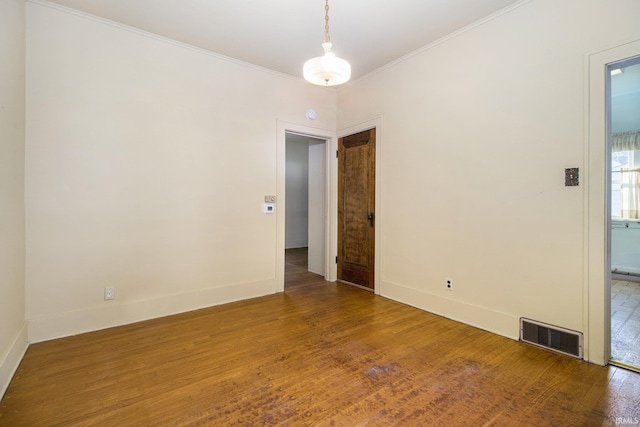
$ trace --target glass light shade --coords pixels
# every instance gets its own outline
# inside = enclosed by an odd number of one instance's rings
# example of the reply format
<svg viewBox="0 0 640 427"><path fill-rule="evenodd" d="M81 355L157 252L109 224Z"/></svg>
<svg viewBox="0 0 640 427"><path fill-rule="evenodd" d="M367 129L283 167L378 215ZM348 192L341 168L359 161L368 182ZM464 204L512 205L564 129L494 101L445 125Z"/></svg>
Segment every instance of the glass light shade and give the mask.
<svg viewBox="0 0 640 427"><path fill-rule="evenodd" d="M332 86L342 84L350 80L351 70L350 64L346 61L335 56L330 50L332 45L329 41L322 44L325 51L324 56L313 58L305 62L303 69L303 75L306 80L313 84L325 86Z"/></svg>

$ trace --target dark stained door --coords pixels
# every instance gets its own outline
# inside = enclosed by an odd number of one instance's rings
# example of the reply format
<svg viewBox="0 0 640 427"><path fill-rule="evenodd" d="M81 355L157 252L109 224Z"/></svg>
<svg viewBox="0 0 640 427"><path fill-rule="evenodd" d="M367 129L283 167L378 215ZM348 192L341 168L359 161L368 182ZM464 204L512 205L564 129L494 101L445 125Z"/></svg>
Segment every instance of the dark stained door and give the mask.
<svg viewBox="0 0 640 427"><path fill-rule="evenodd" d="M338 156L338 280L374 290L375 228L375 152L376 129L372 129L347 136L339 139Z"/></svg>

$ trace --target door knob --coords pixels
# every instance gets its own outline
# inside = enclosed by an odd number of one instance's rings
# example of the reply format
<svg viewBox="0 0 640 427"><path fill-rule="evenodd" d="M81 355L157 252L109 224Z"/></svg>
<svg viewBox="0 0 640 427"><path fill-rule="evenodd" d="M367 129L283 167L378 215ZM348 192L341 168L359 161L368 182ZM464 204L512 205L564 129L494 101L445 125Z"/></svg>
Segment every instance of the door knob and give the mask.
<svg viewBox="0 0 640 427"><path fill-rule="evenodd" d="M374 215L373 213L369 213L367 218L368 218L371 227L374 227Z"/></svg>

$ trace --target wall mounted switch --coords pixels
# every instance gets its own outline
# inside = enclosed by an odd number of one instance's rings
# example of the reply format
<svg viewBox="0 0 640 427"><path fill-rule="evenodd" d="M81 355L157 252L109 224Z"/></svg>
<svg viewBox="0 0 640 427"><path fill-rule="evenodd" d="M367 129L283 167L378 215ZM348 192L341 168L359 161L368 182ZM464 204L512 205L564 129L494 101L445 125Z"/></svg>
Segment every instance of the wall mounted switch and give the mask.
<svg viewBox="0 0 640 427"><path fill-rule="evenodd" d="M579 184L579 168L569 168L565 169L565 186L578 186Z"/></svg>

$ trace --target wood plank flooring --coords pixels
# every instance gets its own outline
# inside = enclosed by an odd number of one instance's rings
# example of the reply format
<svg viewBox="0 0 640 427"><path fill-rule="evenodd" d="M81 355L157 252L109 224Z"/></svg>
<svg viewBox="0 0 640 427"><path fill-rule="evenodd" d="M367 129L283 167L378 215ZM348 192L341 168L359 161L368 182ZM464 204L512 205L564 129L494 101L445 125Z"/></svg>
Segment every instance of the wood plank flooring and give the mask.
<svg viewBox="0 0 640 427"><path fill-rule="evenodd" d="M308 248L305 247L299 248L286 249L285 254L285 289L290 289L294 287L305 286L311 284L316 284L323 281L323 277L308 271Z"/></svg>
<svg viewBox="0 0 640 427"><path fill-rule="evenodd" d="M601 367L515 341L433 315L350 286L320 281L291 287L282 293L33 345L28 350L0 405L0 426L354 426L612 426L640 419L640 375L617 367Z"/></svg>

